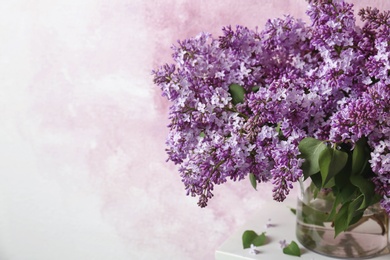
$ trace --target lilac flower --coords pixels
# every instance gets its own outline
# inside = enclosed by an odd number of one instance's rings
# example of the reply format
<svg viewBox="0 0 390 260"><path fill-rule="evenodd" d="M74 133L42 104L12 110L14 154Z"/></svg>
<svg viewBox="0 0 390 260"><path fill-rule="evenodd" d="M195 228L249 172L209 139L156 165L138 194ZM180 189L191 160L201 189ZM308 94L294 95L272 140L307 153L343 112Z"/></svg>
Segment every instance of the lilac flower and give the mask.
<svg viewBox="0 0 390 260"><path fill-rule="evenodd" d="M222 28L222 35L216 38L206 33L179 42L172 48L175 64L167 64L153 71L154 83L160 87L162 93L172 104L169 109L170 131L166 142L168 159L179 165L179 172L188 195L199 197L199 206L204 207L213 196L214 186L230 181L239 181L246 178L251 172L258 182L270 182L274 185L273 198L278 201L283 201L302 174L298 144L305 136L351 146L362 137L366 137L371 153L370 165L374 173L372 180L376 186L376 192L382 197L381 204L390 215L390 95L390 11L382 12L370 8L362 9L359 13L364 24L362 28L356 26L353 5L340 0L310 0L307 13L311 20L309 25L290 16L268 20L262 30L252 30L243 26ZM236 103L229 87L232 83L240 85L244 93L241 101Z"/></svg>
<svg viewBox="0 0 390 260"><path fill-rule="evenodd" d="M374 130L377 125L377 117L378 119L377 109L375 105L370 98L365 97L356 99L344 104L333 116L331 119L331 123L330 140L336 143L341 143L347 140L352 140L350 141L355 142L364 136L368 136Z"/></svg>
<svg viewBox="0 0 390 260"><path fill-rule="evenodd" d="M252 243L249 250L249 254L254 255L256 255L260 253L260 251L256 249L256 248Z"/></svg>
<svg viewBox="0 0 390 260"><path fill-rule="evenodd" d="M267 229L275 226L276 225L272 223L271 219L268 219L266 224L265 225L266 230Z"/></svg>
<svg viewBox="0 0 390 260"><path fill-rule="evenodd" d="M281 248L283 249L288 246L286 240L280 240L279 243Z"/></svg>

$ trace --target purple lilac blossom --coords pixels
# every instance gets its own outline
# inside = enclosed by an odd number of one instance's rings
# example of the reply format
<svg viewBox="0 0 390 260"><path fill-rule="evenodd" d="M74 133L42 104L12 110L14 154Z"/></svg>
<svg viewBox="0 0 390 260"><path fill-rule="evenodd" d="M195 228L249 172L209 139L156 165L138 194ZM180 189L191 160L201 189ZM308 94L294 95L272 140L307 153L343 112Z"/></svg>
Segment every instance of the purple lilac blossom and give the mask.
<svg viewBox="0 0 390 260"><path fill-rule="evenodd" d="M307 13L311 20L309 25L290 16L268 20L263 30L251 30L243 26L222 28L222 35L216 38L206 32L180 42L173 49L174 64L167 64L154 71L154 81L161 89L162 93L172 104L169 110L170 132L167 141L168 159L180 165L179 171L188 195L199 197L199 206L204 207L213 196L214 186L230 180L237 181L247 178L251 172L258 182L273 182L273 199L283 201L296 181L302 176L301 167L303 160L299 158L298 142L307 136L332 142L353 144L362 137L366 137L371 151L370 163L375 176L371 179L376 185L376 192L382 196L381 205L390 215L390 102L389 98L390 82L390 11L382 12L369 8L363 9L358 13L365 24L360 29L355 23L353 5L340 0L310 0ZM239 84L245 90L244 101L234 105L229 89L230 84Z"/></svg>

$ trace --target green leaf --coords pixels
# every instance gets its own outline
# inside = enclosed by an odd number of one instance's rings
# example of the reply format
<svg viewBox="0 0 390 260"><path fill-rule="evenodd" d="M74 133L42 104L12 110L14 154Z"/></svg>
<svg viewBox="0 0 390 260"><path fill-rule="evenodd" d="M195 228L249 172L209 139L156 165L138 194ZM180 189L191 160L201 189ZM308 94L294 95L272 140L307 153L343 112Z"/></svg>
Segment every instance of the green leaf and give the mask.
<svg viewBox="0 0 390 260"><path fill-rule="evenodd" d="M343 204L336 216L334 221L335 237L340 233L347 230L349 227L359 221L363 215L365 209L360 209L360 205L361 205L363 200L363 196L361 195L355 199L350 202Z"/></svg>
<svg viewBox="0 0 390 260"><path fill-rule="evenodd" d="M346 203L342 205L342 206L335 216L334 224L335 236L335 237L339 234L344 231L348 228L348 213L349 203Z"/></svg>
<svg viewBox="0 0 390 260"><path fill-rule="evenodd" d="M295 208L290 208L290 210L295 216L297 211Z"/></svg>
<svg viewBox="0 0 390 260"><path fill-rule="evenodd" d="M322 178L322 185L324 186L336 175L344 168L348 160L348 154L345 152L335 149L327 147L326 149L322 150L321 154L319 156L319 161L320 170Z"/></svg>
<svg viewBox="0 0 390 260"><path fill-rule="evenodd" d="M265 232L259 235L255 232L252 230L247 230L243 233L242 237L243 247L245 249L250 247L252 243L255 246L259 246L263 245L266 241L266 239Z"/></svg>
<svg viewBox="0 0 390 260"><path fill-rule="evenodd" d="M362 173L366 167L365 167L368 162L369 158L369 152L366 151L367 145L366 139L365 138L361 138L356 142L355 147L352 154L352 174L356 175Z"/></svg>
<svg viewBox="0 0 390 260"><path fill-rule="evenodd" d="M359 210L360 205L361 205L363 200L363 196L362 195L351 201L351 203L349 203L348 210L348 227L349 227L353 218L361 212L361 210Z"/></svg>
<svg viewBox="0 0 390 260"><path fill-rule="evenodd" d="M282 137L283 135L281 128L281 123L278 123L275 129L275 130L278 134L279 137Z"/></svg>
<svg viewBox="0 0 390 260"><path fill-rule="evenodd" d="M283 253L289 255L296 256L300 257L301 255L301 251L299 247L295 241L292 241L289 245L284 248L283 249Z"/></svg>
<svg viewBox="0 0 390 260"><path fill-rule="evenodd" d="M335 178L333 177L331 178L330 178L328 182L327 181L325 185L324 183L322 188L331 188L335 186Z"/></svg>
<svg viewBox="0 0 390 260"><path fill-rule="evenodd" d="M201 133L200 131L199 137L204 138L205 137L205 133L202 131Z"/></svg>
<svg viewBox="0 0 390 260"><path fill-rule="evenodd" d="M328 215L324 212L316 209L304 203L302 203L302 207L301 212L303 219L304 217L304 222L308 224L314 224L320 226L324 226L324 221L325 223L328 219Z"/></svg>
<svg viewBox="0 0 390 260"><path fill-rule="evenodd" d="M298 146L302 158L305 159L304 164L303 162L302 168L305 179L314 174L320 171L319 162L318 164L319 158L319 156L323 150L327 148L326 144L322 141L318 140L314 138L309 137L301 140Z"/></svg>
<svg viewBox="0 0 390 260"><path fill-rule="evenodd" d="M243 247L244 249L249 248L250 248L250 245L253 244L253 240L258 236L257 233L251 230L248 230L244 232L242 236Z"/></svg>
<svg viewBox="0 0 390 260"><path fill-rule="evenodd" d="M340 55L343 49L343 46L335 45L334 46L334 50L338 53L336 54Z"/></svg>
<svg viewBox="0 0 390 260"><path fill-rule="evenodd" d="M310 176L311 179L313 183L317 189L318 190L320 190L322 188L321 173L319 172L315 174Z"/></svg>
<svg viewBox="0 0 390 260"><path fill-rule="evenodd" d="M235 105L239 103L243 103L245 95L245 91L243 87L241 85L237 84L231 84L229 87L229 93L231 94L232 98L232 103Z"/></svg>
<svg viewBox="0 0 390 260"><path fill-rule="evenodd" d="M374 197L375 199L375 187L374 183L370 180L363 177L359 175L352 175L350 178L351 183L359 189L363 197L363 199L359 209L364 209L371 205L371 202Z"/></svg>
<svg viewBox="0 0 390 260"><path fill-rule="evenodd" d="M250 173L249 176L250 182L252 186L256 191L257 189L257 181L256 176L252 173Z"/></svg>
<svg viewBox="0 0 390 260"><path fill-rule="evenodd" d="M335 237L342 232L347 230L351 224L355 222L360 219L364 210L359 210L359 208L363 200L363 196L360 196L355 199L349 202L343 204L342 206L338 212L335 217L334 223Z"/></svg>
<svg viewBox="0 0 390 260"><path fill-rule="evenodd" d="M339 206L341 198L341 196L336 196L334 200L332 209L327 220L327 221L331 221L335 222L333 220L336 215L337 211L337 207Z"/></svg>
<svg viewBox="0 0 390 260"><path fill-rule="evenodd" d="M343 185L345 186L341 186L339 191L338 195L340 198L340 203L344 203L351 200L355 195L356 193L356 187L350 183L348 182Z"/></svg>
<svg viewBox="0 0 390 260"><path fill-rule="evenodd" d="M352 156L349 156L348 161L346 167L344 167L343 172L342 174L338 174L334 177L335 181L335 187L331 188L336 197L340 198L339 199L338 203L342 204L353 199L354 197L355 199L357 194L356 192L358 191L357 187L352 184L350 180L351 172L351 166Z"/></svg>
<svg viewBox="0 0 390 260"><path fill-rule="evenodd" d="M265 232L262 233L253 240L252 244L257 247L265 244L267 238L266 237Z"/></svg>
<svg viewBox="0 0 390 260"><path fill-rule="evenodd" d="M362 218L364 214L364 210L360 210L356 212L355 212L351 220L350 219L349 228L353 225L360 221Z"/></svg>

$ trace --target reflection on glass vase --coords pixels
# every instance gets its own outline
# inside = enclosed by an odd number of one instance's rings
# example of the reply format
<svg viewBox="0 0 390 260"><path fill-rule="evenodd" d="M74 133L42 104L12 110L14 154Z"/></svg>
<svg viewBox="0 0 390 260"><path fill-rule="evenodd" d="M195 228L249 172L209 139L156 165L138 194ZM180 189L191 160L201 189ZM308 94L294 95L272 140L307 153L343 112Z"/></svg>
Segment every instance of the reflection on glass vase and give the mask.
<svg viewBox="0 0 390 260"><path fill-rule="evenodd" d="M335 237L335 233L332 222L327 219L333 207L334 197L330 189L324 189L315 194L311 181L309 179L304 182L300 181L301 191L298 196L296 236L299 242L308 249L317 253L331 257L342 258L367 258L375 256L379 254L388 247L389 218L385 211L381 209L379 203L369 207L364 213L363 217L346 231L341 233Z"/></svg>

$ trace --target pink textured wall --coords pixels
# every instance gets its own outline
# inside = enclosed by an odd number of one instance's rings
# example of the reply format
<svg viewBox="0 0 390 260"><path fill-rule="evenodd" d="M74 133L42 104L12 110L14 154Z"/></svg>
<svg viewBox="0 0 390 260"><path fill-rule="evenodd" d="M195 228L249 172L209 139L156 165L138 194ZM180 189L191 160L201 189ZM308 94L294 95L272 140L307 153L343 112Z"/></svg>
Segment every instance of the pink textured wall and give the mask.
<svg viewBox="0 0 390 260"><path fill-rule="evenodd" d="M213 198L206 209L197 208L195 199L186 196L175 166L165 163L164 143L167 132L167 103L152 82L151 69L170 61L170 47L172 43L203 31L218 35L222 26L241 24L250 28L261 27L268 18L281 16L288 13L306 20L304 14L307 3L303 0L285 0L281 1L255 0L240 1L232 0L156 0L152 1L132 0L35 1L21 0L17 1L1 1L0 7L0 259L61 259L213 259L214 251L237 226L243 224L248 215L261 207L262 201L271 199L271 187L263 186L261 192L255 192L247 181L217 187ZM390 1L366 1L358 1L357 9L368 4L390 10Z"/></svg>

